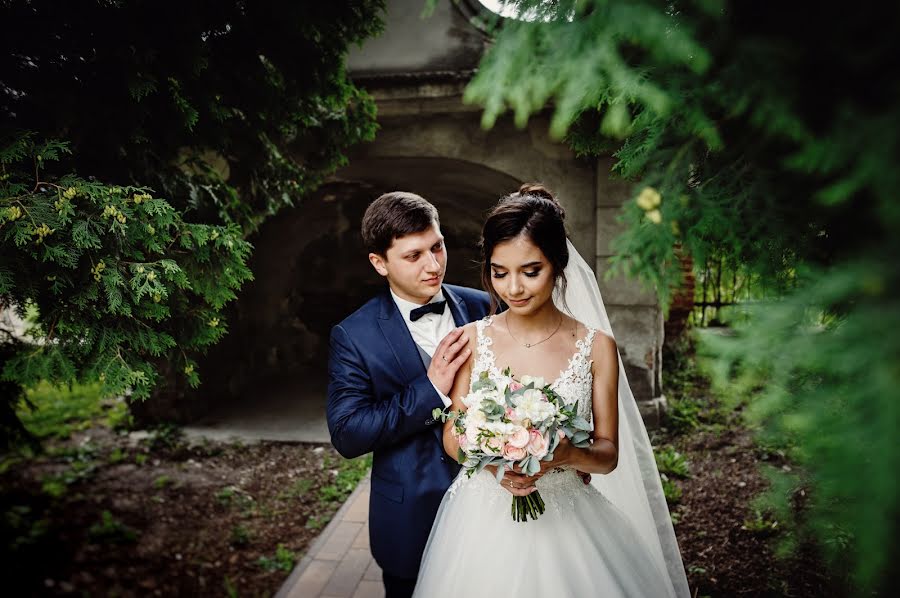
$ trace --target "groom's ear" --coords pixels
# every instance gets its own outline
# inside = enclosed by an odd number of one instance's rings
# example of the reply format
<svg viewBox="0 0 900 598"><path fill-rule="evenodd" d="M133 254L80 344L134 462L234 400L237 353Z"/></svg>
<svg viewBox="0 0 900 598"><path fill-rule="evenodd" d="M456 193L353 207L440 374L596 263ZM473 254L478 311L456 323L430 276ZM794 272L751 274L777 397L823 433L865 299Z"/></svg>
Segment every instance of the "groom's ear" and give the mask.
<svg viewBox="0 0 900 598"><path fill-rule="evenodd" d="M376 253L369 253L368 256L370 262L374 269L382 276L387 276L388 272L385 265L386 257L380 255Z"/></svg>

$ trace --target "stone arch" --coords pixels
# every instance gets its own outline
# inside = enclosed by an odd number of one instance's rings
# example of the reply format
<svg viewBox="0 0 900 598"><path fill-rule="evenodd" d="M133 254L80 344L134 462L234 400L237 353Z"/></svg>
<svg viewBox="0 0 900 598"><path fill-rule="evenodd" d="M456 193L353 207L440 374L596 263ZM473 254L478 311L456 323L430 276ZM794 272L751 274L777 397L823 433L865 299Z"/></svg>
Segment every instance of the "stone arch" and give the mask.
<svg viewBox="0 0 900 598"><path fill-rule="evenodd" d="M384 288L384 281L369 265L358 230L365 208L379 194L393 190L408 190L424 196L438 207L449 254L447 282L480 287L477 244L484 215L501 196L516 189L522 181L505 172L465 159L398 154L354 158L313 195L294 208L284 210L264 223L252 240L255 248L251 261L255 279L242 290L229 321L229 333L201 363L201 376L206 372L195 417L215 407L217 402L245 403L249 397L294 392L298 401L313 401L322 412L327 382L328 339L331 327Z"/></svg>

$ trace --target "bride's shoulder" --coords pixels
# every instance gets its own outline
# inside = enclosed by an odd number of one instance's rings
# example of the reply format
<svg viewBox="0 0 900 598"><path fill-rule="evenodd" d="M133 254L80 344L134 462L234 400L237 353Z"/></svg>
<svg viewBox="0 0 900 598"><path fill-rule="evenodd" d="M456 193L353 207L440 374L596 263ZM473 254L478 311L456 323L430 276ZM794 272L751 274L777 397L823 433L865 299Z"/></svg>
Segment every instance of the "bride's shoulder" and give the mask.
<svg viewBox="0 0 900 598"><path fill-rule="evenodd" d="M605 364L601 367L611 370L617 370L618 366L618 351L616 342L613 337L600 330L595 330L593 336L590 353L590 357L592 370L596 376L598 373L596 369L599 364Z"/></svg>
<svg viewBox="0 0 900 598"><path fill-rule="evenodd" d="M474 342L477 337L477 330L478 324L481 320L477 320L466 324L462 326L463 335L469 338L469 340Z"/></svg>
<svg viewBox="0 0 900 598"><path fill-rule="evenodd" d="M591 358L595 359L610 355L616 356L617 346L615 339L601 330L590 328L580 321L569 318L571 327L572 325L575 331L575 337L583 342L587 342L590 338L590 349Z"/></svg>

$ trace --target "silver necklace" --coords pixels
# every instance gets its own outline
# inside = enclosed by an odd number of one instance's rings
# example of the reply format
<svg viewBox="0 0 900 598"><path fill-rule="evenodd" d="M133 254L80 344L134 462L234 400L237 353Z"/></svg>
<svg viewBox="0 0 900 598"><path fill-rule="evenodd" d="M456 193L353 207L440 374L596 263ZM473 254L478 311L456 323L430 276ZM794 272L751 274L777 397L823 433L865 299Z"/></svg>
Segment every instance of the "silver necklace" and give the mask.
<svg viewBox="0 0 900 598"><path fill-rule="evenodd" d="M508 316L505 322L507 327L507 331L516 343L522 345L527 349L540 344L550 339L557 333L561 326L563 318L561 313L558 325L550 335L542 340L537 342L531 343L522 343L515 337L509 326Z"/></svg>

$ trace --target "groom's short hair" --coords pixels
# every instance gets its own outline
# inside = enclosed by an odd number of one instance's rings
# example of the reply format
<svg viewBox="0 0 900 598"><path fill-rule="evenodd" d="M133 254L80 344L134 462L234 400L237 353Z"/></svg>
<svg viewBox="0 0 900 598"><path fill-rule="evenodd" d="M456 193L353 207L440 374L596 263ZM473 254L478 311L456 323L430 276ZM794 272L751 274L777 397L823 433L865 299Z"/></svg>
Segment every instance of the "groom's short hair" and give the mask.
<svg viewBox="0 0 900 598"><path fill-rule="evenodd" d="M408 192L395 191L381 195L369 205L362 219L361 233L365 247L369 252L384 256L395 239L424 231L433 225L439 225L439 218L437 209L421 196Z"/></svg>

